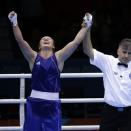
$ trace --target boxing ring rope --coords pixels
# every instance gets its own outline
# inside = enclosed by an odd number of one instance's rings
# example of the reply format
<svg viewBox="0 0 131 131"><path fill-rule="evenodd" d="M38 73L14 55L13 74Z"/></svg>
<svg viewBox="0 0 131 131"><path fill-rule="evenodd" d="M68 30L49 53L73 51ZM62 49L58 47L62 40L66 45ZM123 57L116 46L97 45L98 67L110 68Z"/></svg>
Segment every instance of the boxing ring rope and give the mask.
<svg viewBox="0 0 131 131"><path fill-rule="evenodd" d="M26 102L25 95L25 79L27 78L31 78L31 74L0 74L0 79L8 79L6 78L14 79L19 78L20 80L20 99L0 99L0 104L20 104L19 109L19 113L20 121L19 119L20 125L21 126L2 126L0 127L0 131L22 131L22 129L24 121L24 112L25 114L24 107ZM61 78L92 78L103 77L103 74L101 73L61 73ZM61 102L64 103L99 103L104 102L104 99L102 98L70 98L66 99L61 99ZM99 125L71 125L69 126L62 126L62 130L93 130L97 130L99 129Z"/></svg>

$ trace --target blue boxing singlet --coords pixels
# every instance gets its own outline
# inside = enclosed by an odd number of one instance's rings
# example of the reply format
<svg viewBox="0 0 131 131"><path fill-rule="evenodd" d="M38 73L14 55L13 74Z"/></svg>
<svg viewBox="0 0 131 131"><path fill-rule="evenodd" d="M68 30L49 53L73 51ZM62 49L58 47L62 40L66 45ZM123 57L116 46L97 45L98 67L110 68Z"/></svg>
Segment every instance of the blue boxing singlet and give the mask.
<svg viewBox="0 0 131 131"><path fill-rule="evenodd" d="M57 61L55 55L55 54L50 57L47 59L45 59L38 54L36 58L32 72L32 83L31 85L32 89L39 91L48 92L60 92L60 72L58 68Z"/></svg>

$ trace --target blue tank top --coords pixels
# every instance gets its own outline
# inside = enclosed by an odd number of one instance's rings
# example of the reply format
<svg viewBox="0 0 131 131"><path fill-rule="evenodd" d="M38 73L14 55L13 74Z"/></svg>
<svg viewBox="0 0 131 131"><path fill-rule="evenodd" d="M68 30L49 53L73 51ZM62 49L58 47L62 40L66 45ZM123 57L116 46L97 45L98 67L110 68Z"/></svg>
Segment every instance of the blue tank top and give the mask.
<svg viewBox="0 0 131 131"><path fill-rule="evenodd" d="M60 92L60 72L58 68L57 61L55 55L55 54L47 59L45 59L38 54L37 53L37 57L36 57L32 72L32 79L31 88L38 91L49 92Z"/></svg>

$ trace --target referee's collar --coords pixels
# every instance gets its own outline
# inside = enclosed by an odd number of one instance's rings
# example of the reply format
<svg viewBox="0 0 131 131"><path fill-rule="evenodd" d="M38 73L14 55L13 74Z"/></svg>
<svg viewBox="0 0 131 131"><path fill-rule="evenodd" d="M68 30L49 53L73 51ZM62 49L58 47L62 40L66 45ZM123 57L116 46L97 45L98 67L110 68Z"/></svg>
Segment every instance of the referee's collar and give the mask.
<svg viewBox="0 0 131 131"><path fill-rule="evenodd" d="M129 63L123 63L118 59L120 58L117 58L117 65L119 65L118 63L122 63L120 65L124 65L125 64L125 67L127 64L127 67L125 68L131 67L131 61L127 62Z"/></svg>

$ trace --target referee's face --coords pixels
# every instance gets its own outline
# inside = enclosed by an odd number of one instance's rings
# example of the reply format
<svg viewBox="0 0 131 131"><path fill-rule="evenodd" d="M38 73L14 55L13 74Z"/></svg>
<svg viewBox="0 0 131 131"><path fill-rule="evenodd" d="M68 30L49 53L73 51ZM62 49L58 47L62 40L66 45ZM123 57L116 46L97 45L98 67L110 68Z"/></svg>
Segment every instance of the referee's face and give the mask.
<svg viewBox="0 0 131 131"><path fill-rule="evenodd" d="M123 46L119 46L117 51L118 57L118 59L121 61L119 62L125 63L129 63L127 62L131 61L131 45L126 48Z"/></svg>

